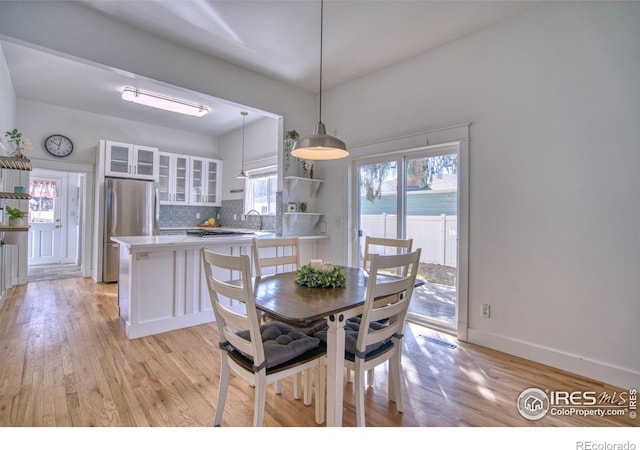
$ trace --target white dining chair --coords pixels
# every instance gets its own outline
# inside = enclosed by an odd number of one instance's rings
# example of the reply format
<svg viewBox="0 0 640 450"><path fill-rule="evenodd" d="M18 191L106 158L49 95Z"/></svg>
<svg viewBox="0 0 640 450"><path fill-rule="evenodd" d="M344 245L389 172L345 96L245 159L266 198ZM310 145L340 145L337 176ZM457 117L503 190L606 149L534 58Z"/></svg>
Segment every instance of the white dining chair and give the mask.
<svg viewBox="0 0 640 450"><path fill-rule="evenodd" d="M300 249L298 237L276 237L274 238L253 238L252 243L252 252L254 265L255 275L260 276L277 273L290 272L295 271L300 268ZM322 319L312 321L298 322L283 321L293 328L306 334L311 335L326 326L326 320ZM303 373L298 373L294 383L294 398L299 399L303 381ZM266 313L262 313L262 319L264 323L274 320L284 322L280 319L275 319ZM282 393L282 385L278 381L275 388L278 393Z"/></svg>
<svg viewBox="0 0 640 450"><path fill-rule="evenodd" d="M345 329L345 367L355 373L354 391L356 399L355 403L358 426L365 426L365 411L364 407L365 389L365 373L381 364L388 362L388 400L395 402L397 411L403 412L402 391L405 387L401 360L403 340L403 329L418 270L421 249L412 252L398 255L371 255L364 307L358 328L353 321ZM326 331L315 335L326 340ZM397 270L400 275L389 275Z"/></svg>
<svg viewBox="0 0 640 450"><path fill-rule="evenodd" d="M219 392L214 421L216 427L221 423L232 371L255 387L253 426L263 425L267 385L302 372L306 373L306 385L304 391L304 405L310 405L312 393L312 370L315 371L315 412L317 424L324 422L325 359L326 348L320 345L320 340L292 329L285 324L274 321L261 325L258 317L251 278L250 258L246 255L235 256L218 254L202 247L201 253L210 297L219 333L221 356L221 368ZM227 298L244 303L245 308L230 307Z"/></svg>
<svg viewBox="0 0 640 450"><path fill-rule="evenodd" d="M400 239L375 237L367 235L365 237L364 254L362 260L362 268L367 271L369 270L371 259L374 254L380 254L384 255L395 254L401 254L411 252L413 243L413 239ZM367 374L367 386L374 386L375 373L373 368ZM347 378L350 383L352 380L352 372L347 370Z"/></svg>

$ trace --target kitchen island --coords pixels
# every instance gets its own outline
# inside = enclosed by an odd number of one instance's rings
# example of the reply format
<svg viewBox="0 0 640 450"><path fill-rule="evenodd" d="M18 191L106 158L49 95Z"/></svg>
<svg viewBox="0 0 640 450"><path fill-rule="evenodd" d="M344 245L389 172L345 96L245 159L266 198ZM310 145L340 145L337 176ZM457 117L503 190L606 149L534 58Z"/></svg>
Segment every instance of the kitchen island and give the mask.
<svg viewBox="0 0 640 450"><path fill-rule="evenodd" d="M275 237L274 233L261 231L231 229L234 233L202 237L187 235L134 236L112 238L119 246L118 302L120 317L124 321L127 338L132 339L215 321L214 318L199 251L203 247L219 253L235 255L245 254L251 257L252 237ZM315 257L316 242L328 236L300 236L301 261L307 261Z"/></svg>

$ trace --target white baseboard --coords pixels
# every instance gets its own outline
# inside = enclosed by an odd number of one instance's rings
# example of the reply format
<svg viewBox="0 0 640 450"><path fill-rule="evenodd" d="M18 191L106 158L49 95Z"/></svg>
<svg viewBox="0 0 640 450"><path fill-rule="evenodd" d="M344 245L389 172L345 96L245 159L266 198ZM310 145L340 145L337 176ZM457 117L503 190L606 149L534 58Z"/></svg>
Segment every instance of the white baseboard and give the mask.
<svg viewBox="0 0 640 450"><path fill-rule="evenodd" d="M628 389L640 387L640 373L627 369L611 365L604 362L587 359L579 355L566 353L555 349L549 348L476 329L468 328L467 333L467 342L479 345L530 360L606 383L619 388Z"/></svg>
<svg viewBox="0 0 640 450"><path fill-rule="evenodd" d="M133 339L180 329L213 322L215 321L213 310L209 310L184 316L170 317L162 318L140 323L134 324L129 321L125 322L125 327L127 338Z"/></svg>

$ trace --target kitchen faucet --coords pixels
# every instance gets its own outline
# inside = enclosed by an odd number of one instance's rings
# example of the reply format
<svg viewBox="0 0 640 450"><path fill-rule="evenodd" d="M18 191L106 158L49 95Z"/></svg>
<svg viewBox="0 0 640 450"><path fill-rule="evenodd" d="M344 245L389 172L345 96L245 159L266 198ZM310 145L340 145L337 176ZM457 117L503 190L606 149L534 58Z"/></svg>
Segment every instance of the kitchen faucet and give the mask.
<svg viewBox="0 0 640 450"><path fill-rule="evenodd" d="M263 229L262 228L262 220L260 212L259 212L256 210L249 210L245 215L245 221L247 220L249 215L252 214L254 214L258 216L258 221L256 229L259 230Z"/></svg>

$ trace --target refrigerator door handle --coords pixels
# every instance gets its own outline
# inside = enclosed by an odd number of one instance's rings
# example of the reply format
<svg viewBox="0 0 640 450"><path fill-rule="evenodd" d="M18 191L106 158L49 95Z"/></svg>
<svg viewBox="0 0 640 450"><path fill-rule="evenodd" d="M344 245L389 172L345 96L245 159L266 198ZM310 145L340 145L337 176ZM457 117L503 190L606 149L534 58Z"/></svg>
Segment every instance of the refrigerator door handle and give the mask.
<svg viewBox="0 0 640 450"><path fill-rule="evenodd" d="M118 219L117 196L114 195L113 188L107 190L108 197L107 202L108 205L111 205L110 210L107 214L111 217L107 219L107 229L106 240L110 242L110 238L114 232L114 228L116 223L118 223Z"/></svg>
<svg viewBox="0 0 640 450"><path fill-rule="evenodd" d="M159 190L157 186L154 190L154 217L155 215L153 234L158 236L159 232L159 223L160 203Z"/></svg>

